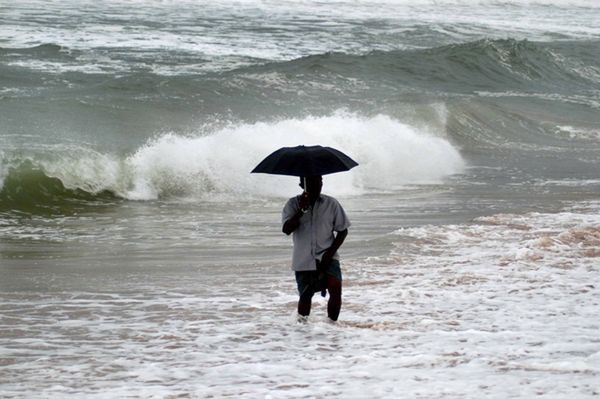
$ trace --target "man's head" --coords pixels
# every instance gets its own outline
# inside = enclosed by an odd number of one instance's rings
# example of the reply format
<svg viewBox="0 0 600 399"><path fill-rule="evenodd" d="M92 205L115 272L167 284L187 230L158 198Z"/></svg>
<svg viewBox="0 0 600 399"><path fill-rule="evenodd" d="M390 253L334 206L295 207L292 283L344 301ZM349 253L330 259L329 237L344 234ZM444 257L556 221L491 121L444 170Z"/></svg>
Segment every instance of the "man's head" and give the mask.
<svg viewBox="0 0 600 399"><path fill-rule="evenodd" d="M322 182L322 176L307 176L305 177L300 177L300 185L311 197L316 198L320 195L323 183ZM306 181L306 186L304 185Z"/></svg>

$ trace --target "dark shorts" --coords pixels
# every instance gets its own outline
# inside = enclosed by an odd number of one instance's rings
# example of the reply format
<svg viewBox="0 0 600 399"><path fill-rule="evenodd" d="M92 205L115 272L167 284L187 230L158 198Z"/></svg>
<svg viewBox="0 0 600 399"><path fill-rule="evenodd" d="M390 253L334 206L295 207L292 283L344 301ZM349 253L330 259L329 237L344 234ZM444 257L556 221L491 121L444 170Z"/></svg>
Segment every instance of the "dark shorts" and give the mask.
<svg viewBox="0 0 600 399"><path fill-rule="evenodd" d="M311 299L315 292L319 292L327 288L327 274L342 282L342 275L339 261L334 258L325 272L326 275L322 275L320 271L299 271L295 272L296 280L299 294L302 301Z"/></svg>

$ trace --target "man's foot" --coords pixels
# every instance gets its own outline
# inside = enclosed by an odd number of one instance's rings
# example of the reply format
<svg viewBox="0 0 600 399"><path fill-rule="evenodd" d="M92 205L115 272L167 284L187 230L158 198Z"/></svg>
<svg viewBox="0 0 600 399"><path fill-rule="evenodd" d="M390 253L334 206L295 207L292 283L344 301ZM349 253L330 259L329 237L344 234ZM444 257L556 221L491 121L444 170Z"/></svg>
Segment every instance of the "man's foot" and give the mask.
<svg viewBox="0 0 600 399"><path fill-rule="evenodd" d="M304 316L299 314L297 314L297 322L300 324L306 324L308 321L308 316Z"/></svg>

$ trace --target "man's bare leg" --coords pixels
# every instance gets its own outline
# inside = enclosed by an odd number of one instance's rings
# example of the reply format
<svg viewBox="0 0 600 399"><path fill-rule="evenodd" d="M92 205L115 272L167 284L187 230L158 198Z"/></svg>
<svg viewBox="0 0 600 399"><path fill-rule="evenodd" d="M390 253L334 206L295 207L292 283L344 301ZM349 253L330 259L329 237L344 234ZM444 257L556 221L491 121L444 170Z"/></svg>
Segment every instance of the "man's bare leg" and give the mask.
<svg viewBox="0 0 600 399"><path fill-rule="evenodd" d="M311 300L305 301L307 300L299 300L298 305L298 314L304 317L308 317L310 313L311 307Z"/></svg>
<svg viewBox="0 0 600 399"><path fill-rule="evenodd" d="M328 317L333 321L337 321L341 309L342 299L342 282L336 278L330 275L328 275L327 287L329 292L329 298L327 308Z"/></svg>

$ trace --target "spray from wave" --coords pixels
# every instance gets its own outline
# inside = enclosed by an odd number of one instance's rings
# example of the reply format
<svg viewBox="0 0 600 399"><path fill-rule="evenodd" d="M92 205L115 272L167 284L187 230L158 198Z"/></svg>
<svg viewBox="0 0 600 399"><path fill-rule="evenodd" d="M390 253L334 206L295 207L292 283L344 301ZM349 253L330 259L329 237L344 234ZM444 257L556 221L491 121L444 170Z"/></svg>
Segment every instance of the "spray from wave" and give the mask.
<svg viewBox="0 0 600 399"><path fill-rule="evenodd" d="M456 148L443 138L410 126L383 115L368 118L340 111L330 116L282 120L277 122L248 124L226 127L208 136L192 137L169 133L148 141L134 153L122 159L88 149L61 151L52 150L52 157L46 153L25 157L12 157L5 154L0 160L1 202L11 205L19 198L18 193L28 192L29 198L34 198L36 190L51 191L51 196L68 197L75 192L103 196L107 191L117 197L133 200L150 200L162 198L202 198L252 196L288 196L297 189L297 179L281 176L250 175L249 171L268 154L282 146L321 144L338 148L359 162L360 167L350 172L326 177L326 191L338 195L360 195L365 193L396 190L407 184L436 183L448 175L461 172L465 164ZM51 179L53 190L44 188Z"/></svg>

